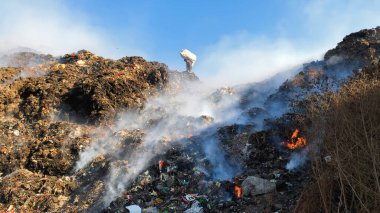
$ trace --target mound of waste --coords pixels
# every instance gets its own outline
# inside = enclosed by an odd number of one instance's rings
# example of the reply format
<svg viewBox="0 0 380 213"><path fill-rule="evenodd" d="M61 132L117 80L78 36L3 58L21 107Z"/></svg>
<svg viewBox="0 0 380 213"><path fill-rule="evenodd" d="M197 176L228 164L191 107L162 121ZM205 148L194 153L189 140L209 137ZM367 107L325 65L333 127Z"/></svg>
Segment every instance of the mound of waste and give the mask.
<svg viewBox="0 0 380 213"><path fill-rule="evenodd" d="M37 121L53 115L63 117L81 119L82 122L93 122L100 119L111 117L120 108L124 109L141 107L143 102L150 96L157 94L162 87L166 84L168 77L166 65L155 62L147 62L140 57L126 57L115 61L99 57L87 51L80 51L75 54L68 54L63 57L55 60L59 62L51 64L40 64L33 67L15 68L7 67L1 68L0 76L2 93L0 99L0 115L5 116L11 114L16 114L18 118L33 121Z"/></svg>
<svg viewBox="0 0 380 213"><path fill-rule="evenodd" d="M269 212L292 212L303 188L304 183L310 181L310 168L307 161L309 142L304 136L304 127L310 124L305 112L306 105L313 95L336 91L356 73L366 70L374 63L378 63L379 53L380 27L355 33L348 36L335 48L326 53L324 60L305 64L295 76L274 88L270 78L267 82L225 88L202 90L204 84L192 73L169 70L165 64L147 61L140 57L125 57L118 60L106 59L84 50L58 57L24 52L3 56L0 60L3 66L0 70L0 209L5 211L28 212Z"/></svg>

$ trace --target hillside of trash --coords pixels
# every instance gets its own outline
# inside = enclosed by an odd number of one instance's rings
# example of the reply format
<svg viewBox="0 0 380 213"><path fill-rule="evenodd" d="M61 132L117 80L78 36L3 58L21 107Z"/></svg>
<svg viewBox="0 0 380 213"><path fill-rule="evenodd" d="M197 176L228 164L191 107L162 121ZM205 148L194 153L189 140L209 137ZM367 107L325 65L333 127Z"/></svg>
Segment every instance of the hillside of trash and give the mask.
<svg viewBox="0 0 380 213"><path fill-rule="evenodd" d="M363 72L370 73L379 62L380 52L380 27L353 33L345 37L335 48L328 51L322 60L304 64L293 77L286 79L279 86L273 86L270 79L263 82L212 89L192 72L172 70L163 63L146 61L143 57L127 56L117 60L107 59L84 50L58 57L30 52L18 52L0 57L0 165L0 210L11 212L183 212L191 213L210 212L294 212L306 185L314 180L312 176L311 154L320 142L316 139L311 140L307 137L314 120L308 114L308 108L326 94L339 92L342 87Z"/></svg>

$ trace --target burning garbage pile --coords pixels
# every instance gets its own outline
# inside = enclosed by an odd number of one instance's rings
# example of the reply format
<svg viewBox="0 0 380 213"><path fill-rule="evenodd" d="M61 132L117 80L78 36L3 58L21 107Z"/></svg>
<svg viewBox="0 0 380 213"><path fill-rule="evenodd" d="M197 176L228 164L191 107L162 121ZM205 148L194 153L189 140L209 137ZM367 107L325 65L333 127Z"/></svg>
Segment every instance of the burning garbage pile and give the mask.
<svg viewBox="0 0 380 213"><path fill-rule="evenodd" d="M270 209L275 208L268 204L263 204L268 198L264 197L260 197L260 195L271 193L275 191L278 186L278 191L285 191L281 187L287 187L286 183L282 182L280 176L281 172L273 173L276 175L267 175L272 179L266 179L255 176L237 176L230 180L219 180L212 177L213 166L206 156L202 155L198 149L199 145L196 140L185 139L182 143L175 145L163 155L159 156L153 160L152 165L138 175L127 188L122 195L116 198L104 211L109 212L120 211L131 206L136 205L146 212L204 212L227 211L246 211L254 205L256 209L263 210L265 207Z"/></svg>
<svg viewBox="0 0 380 213"><path fill-rule="evenodd" d="M114 126L110 128L110 133L96 141L79 155L81 160L77 163L77 176L79 181L88 183L87 187L93 189L99 199L88 205L95 209L102 209L106 212L113 212L137 207L146 212L185 212L248 211L253 208L259 211L270 210L291 209L294 204L296 194L293 190L299 190L302 183L298 180L305 175L287 171L284 166L290 158L285 154L281 154L275 146L271 132L252 133L253 124L246 124L223 126L235 119L238 113L220 113L235 110L236 97L230 88L227 93L222 88L221 93L211 93L212 97L219 94L217 99L189 93L178 95L183 97L161 96L146 103L145 108L137 113L133 112L122 114ZM209 113L216 117L201 115L199 111L181 111L190 102L195 102L199 106L206 105L218 111ZM97 189L96 180L87 181L95 177L102 182L102 190ZM78 205L68 204L67 209L78 210ZM102 171L104 175L99 177L96 171ZM288 204L280 205L286 199ZM275 204L270 203L269 200L275 200ZM276 190L283 194L276 194ZM79 197L85 196L79 193Z"/></svg>
<svg viewBox="0 0 380 213"><path fill-rule="evenodd" d="M234 211L239 212L254 209L258 211L288 209L292 207L286 206L295 201L296 196L292 195L294 191L302 185L298 181L306 174L289 172L284 167L288 159L280 157L280 153L265 140L261 146L269 146L261 152L261 156L268 155L272 155L266 158L259 158L258 153L251 155L247 163L254 160L258 164L251 164L251 169L240 174L232 175L231 179L218 179L213 172L217 172L218 165L207 158L199 149L200 139L195 136L192 139L187 139L169 149L163 156L158 156L148 168L139 175L136 178L122 195L115 199L105 211L110 212L121 210L126 207L133 205L139 206L143 211L150 212L203 212ZM228 169L228 162L221 162L224 166ZM282 204L283 200L288 200L288 204ZM252 138L250 143L257 142ZM269 202L269 200L274 200L274 204ZM282 193L277 195L276 191Z"/></svg>
<svg viewBox="0 0 380 213"><path fill-rule="evenodd" d="M367 48L366 44L350 36L327 54L324 60L304 65L299 73L276 88L260 91L261 86L253 85L237 87L226 87L216 90L206 87L193 72L170 71L166 65L156 62L148 62L140 57L125 57L118 60L106 59L86 51L81 51L58 58L48 59L28 68L25 63L20 67L0 67L0 162L1 166L0 197L0 209L9 211L60 212L272 212L290 212L294 209L305 182L310 180L307 158L309 148L313 141L308 141L304 129L310 122L304 113L306 98L312 94L335 91L348 79L352 71L356 71L378 52L362 51L355 63L349 63L355 55L355 46ZM26 69L42 69L45 74L18 77ZM367 42L372 43L378 40L371 36Z"/></svg>

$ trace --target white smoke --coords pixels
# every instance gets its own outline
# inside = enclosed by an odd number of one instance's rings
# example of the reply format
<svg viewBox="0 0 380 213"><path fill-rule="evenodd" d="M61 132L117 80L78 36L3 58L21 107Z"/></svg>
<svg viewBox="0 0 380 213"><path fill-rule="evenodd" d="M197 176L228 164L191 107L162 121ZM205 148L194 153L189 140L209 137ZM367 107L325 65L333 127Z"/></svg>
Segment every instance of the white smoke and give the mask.
<svg viewBox="0 0 380 213"><path fill-rule="evenodd" d="M291 154L291 157L289 161L286 165L286 169L290 171L293 171L301 167L306 164L306 163L308 159L308 149L304 149L300 152L295 152Z"/></svg>
<svg viewBox="0 0 380 213"><path fill-rule="evenodd" d="M104 205L108 205L112 200L121 195L134 180L149 166L153 163L154 158L165 153L171 146L186 139L190 135L201 135L206 131L216 131L217 128L237 123L244 124L253 124L256 131L262 130L264 119L277 117L287 112L287 108L282 105L271 104L269 109L265 109L264 104L268 96L275 92L274 88L288 76L287 74L276 77L281 80L268 81L258 84L247 85L233 88L222 88L216 91L202 83L185 84L184 89L175 94L165 94L149 99L141 111L132 111L120 113L116 122L108 129L97 128L93 137L93 143L80 154L80 159L76 165L76 171L84 168L99 155L108 155L117 160L112 162L106 181L106 192L103 198ZM239 165L230 165L226 160L222 150L219 146L218 138L207 135L203 138L202 145L203 151L213 167L212 171L208 171L212 178L228 180L235 176ZM130 149L123 148L123 142L117 137L118 133L125 131L143 131L142 141L137 143ZM305 164L307 157L307 150L299 153L293 153L286 167L290 171L294 170ZM264 108L267 114L251 119L246 118L245 111L252 107ZM243 108L241 101L246 94L250 98ZM208 124L205 116L213 117L213 122ZM301 94L297 93L289 93L296 96Z"/></svg>
<svg viewBox="0 0 380 213"><path fill-rule="evenodd" d="M98 54L113 58L124 56L127 51L130 54L140 55L146 57L146 53L135 47L131 39L133 36L129 36L128 44L124 43L122 48L124 52L116 51L117 46L104 30L96 27L90 23L90 19L82 12L68 7L65 1L57 0L53 1L39 0L34 1L20 0L14 0L12 1L0 1L0 12L2 15L0 22L0 55L9 53L9 50L20 49L34 49L40 52L56 55L62 55L68 53L75 52L81 49L86 49Z"/></svg>
<svg viewBox="0 0 380 213"><path fill-rule="evenodd" d="M132 111L120 113L117 120L109 129L99 128L94 131L93 143L82 152L76 166L77 171L85 167L99 155L110 155L124 163L112 163L108 176L106 186L107 191L104 197L104 204L107 205L124 191L152 162L155 157L162 154L174 144L187 139L188 135L201 135L200 140L202 140L201 147L203 151L213 168L209 175L214 179L228 180L234 177L239 170L239 165L231 165L226 161L223 151L220 147L216 132L218 127L239 123L244 124L255 124L257 129L261 129L265 116L249 119L244 118L244 111L253 106L263 107L264 101L277 85L289 75L284 75L275 77L282 80L275 80L253 85L249 85L233 88L221 88L217 90L202 83L194 83L184 84L183 89L175 94L165 94L149 99L141 111ZM123 150L118 133L126 130L131 131L140 131L144 133L141 141L131 150ZM252 97L246 107L241 107L241 98L245 95ZM275 114L276 108L268 112L268 116ZM250 87L261 91L259 92L247 91ZM205 136L204 132L209 132Z"/></svg>
<svg viewBox="0 0 380 213"><path fill-rule="evenodd" d="M199 54L198 64L193 69L200 78L219 86L224 84L233 85L250 82L258 82L266 79L286 69L311 60L319 60L327 50L334 46L341 41L344 36L362 29L375 27L379 25L380 13L377 12L380 8L380 2L375 0L364 1L358 0L337 1L331 0L323 0L319 1L307 1L303 2L295 1L288 1L285 5L289 6L292 12L282 19L273 24L275 29L273 33L260 34L250 33L255 30L248 28L237 32L224 34L217 38L215 42L206 46ZM265 27L272 29L270 26Z"/></svg>
<svg viewBox="0 0 380 213"><path fill-rule="evenodd" d="M14 82L16 79L29 78L27 77L33 78L37 78L48 74L48 71L44 70L38 70L40 69L35 70L27 69L23 69L20 73L16 74L12 79L11 78L9 83L10 83Z"/></svg>
<svg viewBox="0 0 380 213"><path fill-rule="evenodd" d="M225 159L225 155L224 151L220 148L218 139L216 138L211 138L208 140L204 142L206 143L202 143L203 148L205 153L211 164L214 168L211 175L214 179L223 180L231 180L239 170L239 165L230 165Z"/></svg>
<svg viewBox="0 0 380 213"><path fill-rule="evenodd" d="M223 125L234 122L238 116L238 112L235 107L239 103L237 94L221 94L221 98L216 101L211 97L212 90L199 83L194 83L183 91L175 95L163 95L152 99L147 102L143 110L139 112L133 112L121 113L118 120L104 136L99 138L94 138L94 143L80 154L80 159L76 165L76 170L81 169L99 155L104 154L109 154L119 159L128 161L127 168L112 165L107 182L107 190L105 198L104 196L106 206L116 197L120 195L125 189L149 164L154 157L164 153L172 144L187 138L189 134L193 135L197 135L207 128ZM129 153L128 150L119 152L115 152L114 145L118 143L111 132L119 132L124 130L143 130L144 134L142 142ZM220 174L221 166L225 162L224 157L209 154L216 150L214 140L205 141L203 142L212 144L205 149L206 157L210 158L210 162L220 162L216 165L214 165ZM221 175L216 175L220 178L228 178L234 175L230 174L225 174ZM213 123L206 118L213 117ZM96 129L97 134L102 130ZM219 159L214 160L215 156ZM212 151L210 147L214 147ZM120 172L126 170L126 172Z"/></svg>
<svg viewBox="0 0 380 213"><path fill-rule="evenodd" d="M199 76L211 84L218 86L222 86L223 84L234 85L250 82L260 82L269 78L283 71L291 69L313 59L321 58L323 50L308 50L299 48L296 44L291 41L284 39L275 40L275 41L263 38L254 38L250 35L245 33L241 34L225 36L219 40L216 44L209 47L206 51L204 58L200 58L198 66L194 69Z"/></svg>

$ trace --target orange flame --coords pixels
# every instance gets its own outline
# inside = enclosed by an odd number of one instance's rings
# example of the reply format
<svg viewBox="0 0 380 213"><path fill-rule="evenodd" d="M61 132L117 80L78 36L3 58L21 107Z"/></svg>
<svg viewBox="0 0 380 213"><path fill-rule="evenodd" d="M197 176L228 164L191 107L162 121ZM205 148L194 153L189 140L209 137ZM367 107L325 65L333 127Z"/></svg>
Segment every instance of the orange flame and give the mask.
<svg viewBox="0 0 380 213"><path fill-rule="evenodd" d="M162 170L163 169L165 164L164 160L159 160L159 170Z"/></svg>
<svg viewBox="0 0 380 213"><path fill-rule="evenodd" d="M287 142L286 145L288 148L292 150L306 146L307 143L306 138L299 136L298 137L299 131L300 130L296 129L295 130L292 135L290 141Z"/></svg>
<svg viewBox="0 0 380 213"><path fill-rule="evenodd" d="M241 192L242 194L241 187L237 186L236 186L234 187L237 198L241 198Z"/></svg>
<svg viewBox="0 0 380 213"><path fill-rule="evenodd" d="M296 128L291 137L291 139L297 138L296 137L298 136L299 130L297 129Z"/></svg>

